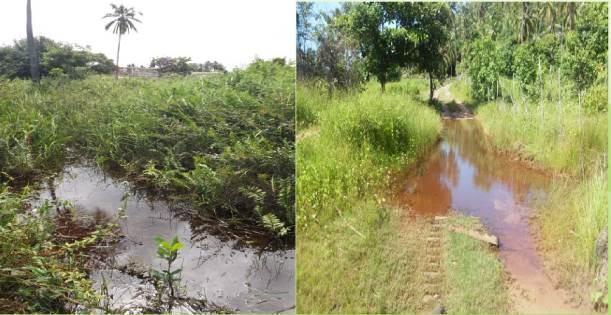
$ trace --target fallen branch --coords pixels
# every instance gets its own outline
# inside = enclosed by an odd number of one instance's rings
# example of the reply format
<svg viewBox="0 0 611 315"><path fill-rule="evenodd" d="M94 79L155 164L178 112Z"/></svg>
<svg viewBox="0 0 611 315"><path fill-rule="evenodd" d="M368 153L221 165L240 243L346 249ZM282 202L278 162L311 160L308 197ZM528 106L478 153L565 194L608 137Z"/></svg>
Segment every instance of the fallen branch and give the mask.
<svg viewBox="0 0 611 315"><path fill-rule="evenodd" d="M471 230L467 230L463 228L451 226L447 228L451 231L469 236L470 237L493 245L497 248L499 246L499 242L498 237L475 231Z"/></svg>

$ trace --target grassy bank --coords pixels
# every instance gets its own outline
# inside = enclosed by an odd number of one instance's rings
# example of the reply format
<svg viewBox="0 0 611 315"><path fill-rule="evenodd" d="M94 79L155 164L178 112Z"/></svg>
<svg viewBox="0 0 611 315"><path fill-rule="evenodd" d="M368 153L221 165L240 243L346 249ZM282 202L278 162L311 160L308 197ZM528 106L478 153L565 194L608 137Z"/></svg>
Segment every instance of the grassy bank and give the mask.
<svg viewBox="0 0 611 315"><path fill-rule="evenodd" d="M263 215L273 215L290 229L294 224L293 186L294 178L294 114L293 67L258 60L244 70L237 70L226 75L204 78L124 79L116 81L109 77L91 77L81 81L46 80L38 88L25 81L0 81L0 162L3 180L10 182L27 182L60 170L66 163L79 158L95 162L103 168L122 175L141 186L154 190L176 201L185 202L202 213L259 224Z"/></svg>
<svg viewBox="0 0 611 315"><path fill-rule="evenodd" d="M76 260L70 242L64 239L54 219L55 208L40 217L42 208L34 211L27 201L29 187L38 185L72 163L94 163L114 176L120 177L162 199L174 202L190 210L193 215L221 218L231 226L247 227L269 238L293 243L294 224L294 67L277 62L256 61L244 69L206 78L186 77L151 79L115 79L103 76L92 76L82 80L44 79L38 87L25 80L0 80L0 191L4 192L0 200L0 247L5 255L0 255L0 263L4 269L0 270L0 300L7 305L6 312L70 312L78 303L83 307L94 307L96 300L87 277L86 260Z"/></svg>
<svg viewBox="0 0 611 315"><path fill-rule="evenodd" d="M541 242L553 268L557 270L561 283L567 287L572 286L580 274L593 272L596 267L595 242L600 233L607 225L607 138L606 87L595 86L578 95L571 85L565 82L559 82L550 77L540 91L540 97L527 97L520 91L517 83L507 79L501 79L502 98L489 102L477 102L470 97L467 77L453 84L452 91L458 97L476 106L477 115L493 143L500 149L516 154L553 173L554 179L546 199L537 204L536 222L540 229Z"/></svg>
<svg viewBox="0 0 611 315"><path fill-rule="evenodd" d="M298 311L306 313L338 312L343 313L378 312L414 312L422 306L421 276L423 243L418 241L418 228L406 229L406 233L401 233L404 220L402 211L390 208L385 200L390 171L412 165L437 140L441 127L440 119L431 108L419 99L421 81L405 80L388 85L386 93L381 94L377 85L371 84L361 93L337 95L328 100L320 90L306 84L299 84L297 95L297 121L299 125L297 157L298 250L300 259L297 277L298 285Z"/></svg>
<svg viewBox="0 0 611 315"><path fill-rule="evenodd" d="M488 244L481 242L463 234L447 231L444 247L446 255L444 266L447 275L446 286L447 296L445 301L448 314L500 314L509 312L509 299L507 289L504 282L504 268L496 252L491 249ZM484 229L482 225L477 218L464 216L456 214L448 219L447 225L475 230Z"/></svg>

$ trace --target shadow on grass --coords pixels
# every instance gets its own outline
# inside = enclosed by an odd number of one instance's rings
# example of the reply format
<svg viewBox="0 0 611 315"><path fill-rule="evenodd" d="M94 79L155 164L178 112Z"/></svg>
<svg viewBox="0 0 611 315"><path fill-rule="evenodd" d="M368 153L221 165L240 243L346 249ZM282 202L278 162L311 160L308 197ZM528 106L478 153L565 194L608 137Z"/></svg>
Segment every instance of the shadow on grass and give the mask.
<svg viewBox="0 0 611 315"><path fill-rule="evenodd" d="M428 100L426 103L434 109L438 114L442 115L443 113L443 107L442 102L441 102L437 99L431 99L433 100Z"/></svg>
<svg viewBox="0 0 611 315"><path fill-rule="evenodd" d="M485 103L487 101L480 99L472 99L474 100L464 101L463 100L463 105L473 113L475 113L478 107Z"/></svg>

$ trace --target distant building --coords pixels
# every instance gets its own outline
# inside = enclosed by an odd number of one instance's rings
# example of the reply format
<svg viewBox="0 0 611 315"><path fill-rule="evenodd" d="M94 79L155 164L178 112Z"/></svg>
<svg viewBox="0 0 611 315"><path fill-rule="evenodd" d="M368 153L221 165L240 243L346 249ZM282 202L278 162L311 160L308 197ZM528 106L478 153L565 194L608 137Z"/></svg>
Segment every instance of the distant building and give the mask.
<svg viewBox="0 0 611 315"><path fill-rule="evenodd" d="M154 69L147 68L141 67L129 66L127 67L120 67L119 71L119 75L121 76L128 77L140 77L157 78L160 76L158 71Z"/></svg>
<svg viewBox="0 0 611 315"><path fill-rule="evenodd" d="M132 66L131 64L127 67L120 67L119 72L119 76L126 77L134 77L155 78L160 78L160 73L158 69ZM206 76L220 74L225 73L222 71L216 71L205 71L191 72L190 75L193 76Z"/></svg>

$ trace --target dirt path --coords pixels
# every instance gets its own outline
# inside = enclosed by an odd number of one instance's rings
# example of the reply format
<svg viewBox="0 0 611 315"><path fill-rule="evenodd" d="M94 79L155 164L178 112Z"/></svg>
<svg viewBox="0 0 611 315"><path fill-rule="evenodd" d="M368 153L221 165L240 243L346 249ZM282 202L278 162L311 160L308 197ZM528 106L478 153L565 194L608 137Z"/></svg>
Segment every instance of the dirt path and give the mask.
<svg viewBox="0 0 611 315"><path fill-rule="evenodd" d="M445 119L473 119L474 115L464 104L461 100L454 98L450 91L451 83L441 87L434 92L433 98L441 103L443 112L442 113L442 117Z"/></svg>
<svg viewBox="0 0 611 315"><path fill-rule="evenodd" d="M425 175L419 185L422 193L410 197L413 205L420 205L429 210L437 206L442 210L451 205L459 205L459 208L470 209L472 215L480 217L500 239L499 256L503 262L508 278L507 285L513 311L522 314L552 313L565 314L588 313L587 301L581 303L573 301L565 291L558 289L553 279L544 267L543 256L539 254L532 236L532 229L527 221L531 209L514 199L519 195L519 191L528 191L529 187L535 183L537 179L517 166L503 163L498 161L484 150L474 150L475 145L465 145L473 142L470 138L478 136L474 134L467 134L450 129L448 133L458 138L452 141L448 137L447 149L449 153L440 155L441 160L430 166L430 178ZM449 83L435 91L434 98L442 105L442 118L451 120L460 119L471 119L475 117L462 102L452 96ZM470 173L474 172L488 181L498 182L498 185L491 185L484 189L478 186L478 182L473 181ZM443 184L438 179L445 176L448 180L453 179L454 185ZM456 165L444 173L444 165ZM506 191L501 191L500 187L514 187ZM455 150L450 150L455 146L461 146ZM429 186L429 191L423 191ZM449 171L454 170L455 174Z"/></svg>

